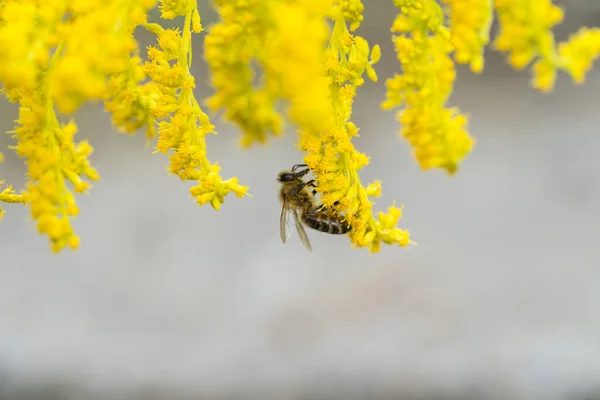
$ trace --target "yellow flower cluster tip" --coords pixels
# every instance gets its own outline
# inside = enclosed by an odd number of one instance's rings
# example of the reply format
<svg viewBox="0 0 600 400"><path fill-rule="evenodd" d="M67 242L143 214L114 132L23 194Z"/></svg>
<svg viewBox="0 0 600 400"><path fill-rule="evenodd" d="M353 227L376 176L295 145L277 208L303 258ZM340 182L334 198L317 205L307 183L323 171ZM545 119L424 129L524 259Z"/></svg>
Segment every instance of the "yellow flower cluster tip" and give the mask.
<svg viewBox="0 0 600 400"><path fill-rule="evenodd" d="M563 21L564 11L549 0L494 0L494 7L498 15L500 29L499 34L495 42L496 49L509 55L509 63L517 69L524 69L528 64L533 63L533 70L532 83L533 87L545 92L551 91L554 86L558 69L570 74L576 83L583 83L586 74L600 54L600 28L591 28L583 27L566 41L556 45L552 28Z"/></svg>
<svg viewBox="0 0 600 400"><path fill-rule="evenodd" d="M24 203L25 201L23 195L20 195L15 192L10 185L2 189L2 185L4 184L4 180L0 180L0 202L9 203ZM0 207L0 220L2 220L4 211ZM0 155L0 161L1 159L1 153Z"/></svg>
<svg viewBox="0 0 600 400"><path fill-rule="evenodd" d="M386 101L381 104L384 109L403 107L396 115L402 126L401 133L408 140L421 167L425 169L442 168L450 173L454 173L464 158L471 150L474 142L467 132L467 118L456 108L447 108L446 103L451 94L456 75L452 54L455 50L453 41L460 50L459 57L462 62L471 62L472 68L480 71L482 64L481 58L482 44L486 41L480 39L473 30L483 30L476 11L470 8L469 12L477 26L467 26L459 17L467 18L465 12L455 16L461 9L460 1L446 1L454 20L453 30L449 30L444 24L444 13L442 7L435 0L393 0L401 11L393 23L392 31L399 34L393 38L398 59L402 66L403 74L397 74L385 83L388 89ZM477 42L469 41L465 38L474 38Z"/></svg>
<svg viewBox="0 0 600 400"><path fill-rule="evenodd" d="M235 178L222 179L219 164L208 160L206 136L217 133L206 110L218 112L241 129L243 147L267 142L271 136L282 134L288 125L299 131L298 146L316 178L321 202L352 226L348 236L354 246L378 251L382 243L406 246L412 243L408 232L397 227L403 208L392 205L386 211L373 212L374 199L381 195L381 181L362 185L358 171L370 162L368 156L358 151L351 142L360 130L351 120L354 99L366 78L378 82L376 66L382 56L380 48L355 33L362 25L365 6L361 0L213 0L212 5L219 18L205 36L203 59L208 65L213 93L200 100L191 71L193 35L204 32L196 0L0 0L0 89L7 99L20 105L16 128L8 133L16 141L11 147L27 163L27 182L19 193L0 180L0 202L27 204L40 232L48 236L53 250L78 247L80 241L70 224L78 212L75 194L86 193L100 176L88 161L93 147L85 141L74 141L78 130L72 115L88 102L102 102L117 130L131 134L144 129L149 141L155 141L155 152L169 156L168 172L191 184L190 194L199 205L209 204L218 211L229 193L244 198L249 190ZM560 69L580 84L600 54L600 28L582 28L566 41L556 44L551 29L563 20L563 10L548 0L393 0L399 12L390 30L401 72L386 81L387 92L381 108L396 109L402 136L409 142L422 169L440 168L452 175L473 148L474 140L467 131L467 116L448 104L456 77L455 64L467 64L475 74L484 70L484 50L489 42L494 10L498 16L499 33L494 48L507 54L510 64L520 70L532 62L533 86L543 91L551 90ZM144 58L132 33L139 26L156 35L156 44L149 47ZM181 19L172 29L146 19L156 6L163 20Z"/></svg>
<svg viewBox="0 0 600 400"><path fill-rule="evenodd" d="M239 198L247 194L248 187L240 185L236 177L223 180L219 174L220 167L216 164L211 164L207 157L205 136L214 132L214 127L194 96L195 81L189 70L192 57L191 34L204 31L195 2L188 2L186 8L178 2L163 2L161 7L163 18L172 18L181 14L185 15L183 33L177 28L165 29L157 24L145 24L146 28L158 36L158 46L148 48L148 60L145 64L143 70L156 86L157 95L154 101L154 119L158 121L158 141L155 152L170 153L170 164L169 171L184 180L195 181L196 185L189 190L199 205L210 203L216 210L220 209L226 195L233 191Z"/></svg>

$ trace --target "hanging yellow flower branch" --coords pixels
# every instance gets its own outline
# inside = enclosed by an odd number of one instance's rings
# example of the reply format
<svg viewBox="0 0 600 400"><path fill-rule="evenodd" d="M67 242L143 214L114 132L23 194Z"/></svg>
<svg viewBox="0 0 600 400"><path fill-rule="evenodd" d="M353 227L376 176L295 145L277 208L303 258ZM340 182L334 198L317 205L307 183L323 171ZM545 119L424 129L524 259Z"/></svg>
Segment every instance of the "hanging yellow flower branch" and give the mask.
<svg viewBox="0 0 600 400"><path fill-rule="evenodd" d="M409 233L397 226L402 210L392 204L386 212L373 212L373 199L381 194L381 181L363 184L359 171L370 159L354 147L352 140L360 130L351 120L353 103L358 89L367 79L378 82L376 69L382 50L355 33L363 20L364 4L359 0L213 0L212 5L220 19L206 32L202 57L208 65L214 93L198 98L190 69L194 37L204 32L196 0L47 0L5 0L0 3L0 84L6 98L20 105L16 128L9 133L16 142L10 147L28 163L27 184L19 193L0 180L0 202L27 204L39 230L50 239L52 249L77 248L80 240L71 227L71 219L78 214L75 194L87 193L100 174L90 165L91 144L74 141L77 129L72 116L86 102L103 101L116 129L130 134L143 129L150 140L155 140L155 152L169 155L169 172L195 184L189 192L199 205L209 204L218 211L227 195L248 196L248 187L240 184L236 177L222 179L219 164L208 160L207 135L216 133L206 110L223 112L225 118L239 127L244 147L267 142L271 135L281 135L287 124L298 130L298 147L315 177L314 186L324 206L347 224L352 245L378 251L382 244L411 245ZM439 168L453 174L474 146L465 114L448 104L456 77L455 63L468 64L475 74L484 70L483 50L489 43L494 10L497 14L499 31L493 48L507 54L509 63L517 70L532 64L532 86L550 92L560 69L580 84L600 53L600 28L582 28L566 42L556 44L551 29L563 19L563 10L547 0L393 0L399 11L390 31L402 72L387 80L382 109L396 109L402 135L410 144L417 162L424 169ZM133 32L139 26L156 35L156 44L148 48L146 60L141 58ZM148 14L158 6L162 20L182 19L177 28L165 28L157 21L147 21Z"/></svg>

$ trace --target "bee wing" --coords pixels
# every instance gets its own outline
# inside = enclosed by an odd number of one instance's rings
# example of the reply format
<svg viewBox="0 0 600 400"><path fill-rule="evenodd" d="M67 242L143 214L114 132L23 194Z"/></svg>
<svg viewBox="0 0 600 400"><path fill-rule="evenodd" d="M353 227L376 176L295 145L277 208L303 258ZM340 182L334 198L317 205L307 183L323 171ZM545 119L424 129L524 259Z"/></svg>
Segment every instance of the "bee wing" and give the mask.
<svg viewBox="0 0 600 400"><path fill-rule="evenodd" d="M288 236L287 233L287 218L289 210L288 204L284 201L282 208L280 219L280 234L282 242L285 244Z"/></svg>
<svg viewBox="0 0 600 400"><path fill-rule="evenodd" d="M304 246L310 251L312 251L311 245L302 223L300 219L296 210L292 208L292 211L296 228L299 235Z"/></svg>

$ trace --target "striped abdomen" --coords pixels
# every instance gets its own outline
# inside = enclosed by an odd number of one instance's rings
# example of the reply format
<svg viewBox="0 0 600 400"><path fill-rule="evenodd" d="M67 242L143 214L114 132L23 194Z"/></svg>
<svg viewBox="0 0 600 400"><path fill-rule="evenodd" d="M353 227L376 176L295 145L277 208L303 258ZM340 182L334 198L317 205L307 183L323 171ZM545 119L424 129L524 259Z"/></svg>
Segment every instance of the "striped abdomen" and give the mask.
<svg viewBox="0 0 600 400"><path fill-rule="evenodd" d="M344 234L351 230L350 226L337 215L325 212L306 212L302 214L302 221L309 227L318 231L331 234Z"/></svg>

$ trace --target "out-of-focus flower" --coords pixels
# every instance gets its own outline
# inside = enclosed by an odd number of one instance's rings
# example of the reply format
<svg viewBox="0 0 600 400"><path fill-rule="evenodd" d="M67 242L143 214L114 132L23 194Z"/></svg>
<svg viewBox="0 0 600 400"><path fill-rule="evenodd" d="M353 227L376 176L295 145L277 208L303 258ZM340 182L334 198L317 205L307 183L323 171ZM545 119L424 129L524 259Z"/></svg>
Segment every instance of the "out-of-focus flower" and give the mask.
<svg viewBox="0 0 600 400"><path fill-rule="evenodd" d="M246 148L256 142L265 143L269 134L278 135L282 133L284 117L277 108L285 106L290 119L298 125L319 129L331 115L328 87L323 75L322 57L328 34L326 19L332 4L331 0L298 0L293 2L285 0L216 0L215 4L221 20L211 28L204 42L205 50L204 56L210 68L211 82L216 92L208 100L209 107L216 111L223 110L225 118L237 124L243 132L242 143Z"/></svg>
<svg viewBox="0 0 600 400"><path fill-rule="evenodd" d="M494 0L494 7L498 15L500 31L494 45L500 51L508 54L509 63L515 68L520 70L533 63L532 86L544 92L548 92L553 89L558 70L562 70L568 73L576 83L582 83L588 70L600 54L600 29L583 27L566 41L556 44L552 28L563 21L564 11L549 0Z"/></svg>
<svg viewBox="0 0 600 400"><path fill-rule="evenodd" d="M394 0L401 11L394 22L391 31L399 34L393 38L398 59L402 67L402 74L397 74L386 82L388 96L381 106L385 109L401 107L396 116L402 125L401 133L410 143L415 156L423 169L442 168L450 173L454 173L463 159L473 148L473 140L466 131L467 118L454 107L447 107L446 104L451 94L456 75L454 63L451 57L454 48L451 42L452 33L443 24L444 20L442 8L437 2L428 0ZM468 47L463 37L462 47L459 54L465 59L477 63L477 50L472 50L466 58ZM454 28L464 32L467 28L459 26L457 21ZM451 4L452 9L460 9L457 1ZM477 15L476 11L471 10L472 14Z"/></svg>

